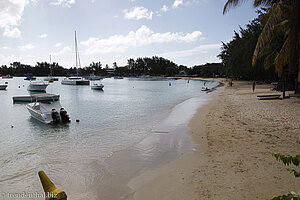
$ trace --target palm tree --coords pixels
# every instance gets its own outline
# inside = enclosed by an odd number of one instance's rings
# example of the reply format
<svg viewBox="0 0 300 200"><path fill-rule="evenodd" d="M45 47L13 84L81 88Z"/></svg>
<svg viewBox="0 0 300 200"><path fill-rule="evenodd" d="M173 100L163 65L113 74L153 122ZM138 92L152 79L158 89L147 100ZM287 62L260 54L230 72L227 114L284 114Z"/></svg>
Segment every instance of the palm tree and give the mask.
<svg viewBox="0 0 300 200"><path fill-rule="evenodd" d="M258 39L255 50L253 54L252 65L255 66L257 60L264 55L268 55L265 59L265 67L267 68L274 63L277 72L280 77L286 64L289 66L288 71L288 75L296 75L298 69L296 69L299 57L300 19L300 0L254 0L253 4L255 7L262 6L268 6L267 14L267 18L262 31ZM272 43L277 36L283 35L284 41L279 51L270 48ZM235 7L246 0L228 0L225 5L223 11L224 15L231 7Z"/></svg>

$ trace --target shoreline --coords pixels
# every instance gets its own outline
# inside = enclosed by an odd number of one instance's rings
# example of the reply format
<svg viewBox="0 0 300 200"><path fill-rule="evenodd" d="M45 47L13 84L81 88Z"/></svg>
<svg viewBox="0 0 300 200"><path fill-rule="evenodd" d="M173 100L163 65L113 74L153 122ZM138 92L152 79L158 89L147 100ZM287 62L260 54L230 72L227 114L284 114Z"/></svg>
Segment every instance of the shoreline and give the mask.
<svg viewBox="0 0 300 200"><path fill-rule="evenodd" d="M168 199L247 199L271 199L276 196L290 193L292 191L299 192L299 181L286 171L286 167L272 156L272 153L281 153L287 155L296 155L300 150L300 138L299 134L300 126L300 117L295 113L300 113L300 99L258 101L256 95L264 93L276 93L270 90L270 85L257 84L256 91L252 92L251 82L243 81L235 81L233 87L224 87L213 94L215 98L205 107L200 108L189 123L190 129L189 134L197 145L192 151L181 158L156 169L148 171L132 179L128 185L135 191L133 199L159 199L163 200ZM291 128L285 129L281 124L288 124Z"/></svg>
<svg viewBox="0 0 300 200"><path fill-rule="evenodd" d="M199 107L202 107L211 101L211 95L200 91L201 88L199 88L200 93L175 104L166 117L152 128L151 134L137 143L123 150L114 152L113 155L108 158L104 161L105 168L105 172L96 185L97 185L95 196L99 199L133 199L133 195L135 191L128 184L131 179L149 170L155 169L180 158L191 151L194 146L193 140L191 138L187 133L189 129L189 123L193 116L197 111Z"/></svg>

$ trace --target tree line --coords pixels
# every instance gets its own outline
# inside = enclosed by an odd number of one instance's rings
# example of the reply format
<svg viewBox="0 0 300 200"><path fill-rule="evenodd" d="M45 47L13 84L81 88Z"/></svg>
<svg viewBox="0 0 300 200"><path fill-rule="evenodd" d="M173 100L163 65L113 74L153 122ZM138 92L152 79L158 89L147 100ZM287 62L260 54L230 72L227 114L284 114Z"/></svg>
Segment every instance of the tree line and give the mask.
<svg viewBox="0 0 300 200"><path fill-rule="evenodd" d="M177 64L169 60L162 57L153 56L153 57L138 58L135 60L130 58L125 66L118 66L116 62L113 63L114 74L118 76L140 76L144 75L157 76L195 76L208 77L225 75L224 73L223 66L219 63L209 63L202 65L196 65L190 68L186 66ZM77 72L76 68L70 68L68 69L63 67L57 63L37 62L35 66L19 63L21 62L12 62L9 67L3 64L0 68L0 74L5 75L9 74L15 76L23 76L29 73L33 74L35 76L48 76L50 73L50 68L52 68L52 76L65 76L75 74ZM101 61L98 62L93 62L88 66L79 69L79 74L83 76L87 76L91 74L106 76L108 71L106 70L109 66L102 67Z"/></svg>

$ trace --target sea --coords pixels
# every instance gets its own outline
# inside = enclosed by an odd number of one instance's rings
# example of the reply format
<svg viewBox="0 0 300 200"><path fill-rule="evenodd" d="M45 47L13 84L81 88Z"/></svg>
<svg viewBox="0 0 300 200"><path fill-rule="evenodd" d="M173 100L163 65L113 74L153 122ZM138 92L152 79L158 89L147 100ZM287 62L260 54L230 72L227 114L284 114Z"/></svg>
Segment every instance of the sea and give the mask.
<svg viewBox="0 0 300 200"><path fill-rule="evenodd" d="M104 90L93 90L88 86L61 85L62 76L58 81L48 84L47 93L60 94L60 102L71 118L71 124L46 125L32 118L26 107L26 103L13 103L12 96L30 95L27 89L30 82L21 77L15 77L11 79L0 79L0 84L7 82L8 86L6 90L0 90L0 198L8 199L9 194L35 193L40 194L43 190L37 172L43 170L58 187L66 192L69 199L100 199L99 188L105 185L109 193L118 193L118 180L112 187L107 179L114 176L118 177L124 175L124 170L129 172L130 176L138 174L150 168L181 156L185 152L194 147L187 133L188 129L188 123L199 107L203 106L211 99L210 94L200 90L204 86L210 88L216 87L219 83L212 81L173 79L129 78L120 79L106 78L101 81L104 85ZM43 79L43 76L36 79Z"/></svg>

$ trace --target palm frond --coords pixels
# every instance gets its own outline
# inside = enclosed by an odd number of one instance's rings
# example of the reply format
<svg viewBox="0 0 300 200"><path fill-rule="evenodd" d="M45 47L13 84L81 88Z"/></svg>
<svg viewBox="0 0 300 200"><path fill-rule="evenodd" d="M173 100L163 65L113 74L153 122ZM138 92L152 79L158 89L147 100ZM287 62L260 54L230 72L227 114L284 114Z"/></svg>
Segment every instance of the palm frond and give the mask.
<svg viewBox="0 0 300 200"><path fill-rule="evenodd" d="M255 7L262 6L270 6L274 5L274 4L279 2L281 0L254 0L254 5Z"/></svg>
<svg viewBox="0 0 300 200"><path fill-rule="evenodd" d="M276 57L278 56L278 52L276 51L274 51L271 53L265 58L264 63L264 69L267 70L273 65L275 64L274 62Z"/></svg>
<svg viewBox="0 0 300 200"><path fill-rule="evenodd" d="M290 37L288 37L282 47L279 53L275 59L275 70L278 74L280 77L283 71L284 66L288 64L289 60L289 45L290 47L289 43Z"/></svg>
<svg viewBox="0 0 300 200"><path fill-rule="evenodd" d="M223 14L224 14L229 11L230 8L235 7L244 2L248 0L228 0L224 6L223 10Z"/></svg>
<svg viewBox="0 0 300 200"><path fill-rule="evenodd" d="M255 66L256 62L258 58L259 53L266 45L270 43L270 42L276 35L274 31L274 30L279 23L285 20L284 18L283 20L284 13L280 3L277 4L269 9L268 12L268 19L258 39L253 55L252 62L252 66Z"/></svg>

